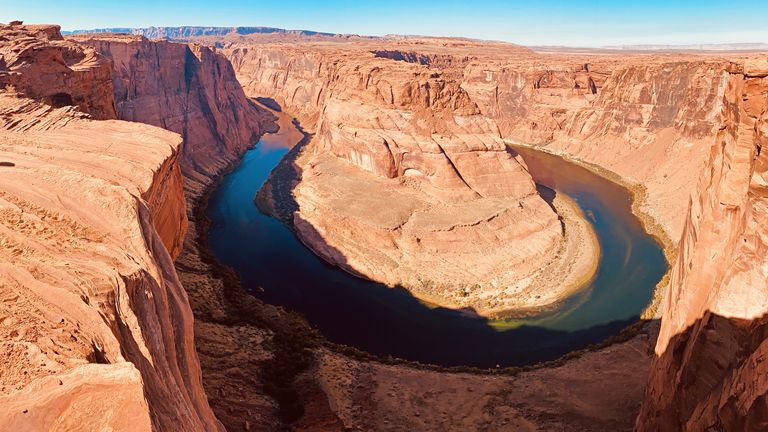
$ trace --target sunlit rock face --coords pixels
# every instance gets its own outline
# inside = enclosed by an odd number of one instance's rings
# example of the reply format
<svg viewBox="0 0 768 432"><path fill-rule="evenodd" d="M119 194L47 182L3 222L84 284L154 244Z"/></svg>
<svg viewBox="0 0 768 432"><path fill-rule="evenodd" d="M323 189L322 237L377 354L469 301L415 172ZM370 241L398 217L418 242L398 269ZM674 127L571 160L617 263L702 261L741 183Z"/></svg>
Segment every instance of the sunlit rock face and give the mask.
<svg viewBox="0 0 768 432"><path fill-rule="evenodd" d="M45 102L53 107L77 106L80 111L90 114L94 119L108 119L116 117L111 82L111 69L108 61L91 49L85 49L72 42L63 40L58 26L51 25L13 26L2 25L3 38L0 48L0 89L7 88L20 92L25 95Z"/></svg>
<svg viewBox="0 0 768 432"><path fill-rule="evenodd" d="M505 138L516 142L533 143L612 171L628 182L641 184L646 194L642 209L656 219L668 237L676 241L682 229L690 188L703 168L710 142L718 126L717 121L727 80L728 61L688 56L625 55L603 56L550 54L545 57L480 58L469 63L464 70L463 86L485 114L495 120Z"/></svg>
<svg viewBox="0 0 768 432"><path fill-rule="evenodd" d="M181 165L186 180L185 185L189 193L197 197L214 176L239 158L271 124L272 116L249 101L236 79L231 65L227 59L210 48L201 45L149 40L140 36L90 34L72 38L82 45L91 47L113 62L114 67L113 80L115 105L120 119L150 124L181 134L184 142L181 154Z"/></svg>
<svg viewBox="0 0 768 432"><path fill-rule="evenodd" d="M768 348L765 342L766 321L765 316L768 311L768 233L764 222L768 219L768 161L765 150L768 138L768 62L764 58L731 65L719 121L722 127L717 134L708 156L707 164L690 205L680 245L679 259L674 267L654 363L642 411L637 421L638 430L703 430L713 428L725 428L729 430L764 430L768 420L765 410L768 392L764 361Z"/></svg>
<svg viewBox="0 0 768 432"><path fill-rule="evenodd" d="M213 49L201 45L148 40L140 36L92 34L78 36L72 39L85 46L92 47L112 61L115 68L113 75L114 95L119 118L155 125L180 134L184 140L178 159L178 166L184 178L184 193L188 202L187 213L191 220L189 232L183 240L183 249L176 262L176 273L189 296L189 301L195 313L195 344L186 344L191 349L197 349L207 394L217 419L230 430L242 428L246 423L254 430L272 430L278 427L277 404L265 391L258 381L260 362L272 354L260 345L269 341L270 331L260 327L230 324L240 319L235 317L241 304L232 305L227 290L232 282L218 279L215 267L202 257L198 242L198 229L195 208L204 192L222 172L237 162L244 152L256 142L262 133L276 130L272 115L246 97L228 60ZM248 386L243 385L243 374L253 377ZM161 188L152 191L159 195L168 191ZM227 353L226 360L222 360L222 353Z"/></svg>
<svg viewBox="0 0 768 432"><path fill-rule="evenodd" d="M1 79L13 82L0 93L0 271L1 362L0 425L1 430L103 429L128 430L215 430L220 428L203 391L199 365L193 344L192 315L185 292L176 277L172 259L179 253L187 226L179 156L181 137L160 128L115 120L96 121L91 118L115 117L108 62L89 49L61 40L57 26L0 26ZM71 100L51 99L50 94L69 93ZM63 67L72 57L91 60Z"/></svg>
<svg viewBox="0 0 768 432"><path fill-rule="evenodd" d="M419 175L418 168L406 169L414 153L406 153L402 163L390 155L392 132L386 146L378 130L399 132L408 122L398 115L367 115L365 109L375 100L393 100L393 107L398 107L399 87L391 72L409 68L427 70L448 82L456 84L473 105L476 114L459 118L481 118L506 141L536 144L614 172L631 184L638 184L639 208L659 224L658 233L673 242L680 236L690 189L704 166L708 146L718 126L717 121L727 80L727 61L682 55L676 57L648 55L604 56L569 54L538 55L528 51L467 42L446 46L431 42L403 47L390 40L373 49L364 42L346 44L314 44L310 42L298 49L281 43L253 41L226 45L223 51L232 61L237 75L249 94L270 97L301 119L307 129L318 132L315 141L319 148L379 176ZM333 83L343 78L339 73L346 64L359 64L372 53L375 58L365 63L381 69L370 74L361 70L354 73L365 74L362 87L352 85L353 78L344 82L360 96L342 95ZM462 122L455 122L458 135L488 135L481 122L473 121L472 133L461 132ZM456 176L434 176L424 189L435 193L435 181L455 180ZM440 170L433 162L431 169Z"/></svg>

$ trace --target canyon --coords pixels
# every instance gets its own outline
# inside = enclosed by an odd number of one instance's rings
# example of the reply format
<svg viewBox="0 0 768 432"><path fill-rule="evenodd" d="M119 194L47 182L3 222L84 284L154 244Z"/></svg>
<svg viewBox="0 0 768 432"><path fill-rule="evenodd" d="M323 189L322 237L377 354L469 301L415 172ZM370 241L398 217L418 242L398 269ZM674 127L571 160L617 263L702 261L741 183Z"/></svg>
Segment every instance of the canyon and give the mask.
<svg viewBox="0 0 768 432"><path fill-rule="evenodd" d="M343 430L642 430L764 430L767 386L762 378L766 281L766 143L768 139L768 57L763 54L672 54L539 53L511 44L444 38L356 38L322 34L166 31L162 35L189 41L150 40L140 35L86 34L63 38L57 26L0 26L0 203L2 373L0 424L4 430L88 429L145 430ZM590 228L560 225L561 204L552 209L537 191L523 160L506 148L509 143L565 156L626 186L634 193L634 208L648 230L662 242L672 269L645 318L616 341L542 367L493 371L457 371L367 356L325 343L303 320L242 291L233 272L219 266L206 250L207 219L201 209L211 188L265 132L291 133L284 113L272 112L261 103L294 116L309 135L298 147L290 193L300 210L287 217L274 210L319 256L354 273L408 288L429 301L489 314L522 305L499 295L498 285L514 285L553 259L569 231ZM460 284L431 289L446 270ZM554 300L532 296L523 306L540 306ZM501 264L516 274L499 276Z"/></svg>

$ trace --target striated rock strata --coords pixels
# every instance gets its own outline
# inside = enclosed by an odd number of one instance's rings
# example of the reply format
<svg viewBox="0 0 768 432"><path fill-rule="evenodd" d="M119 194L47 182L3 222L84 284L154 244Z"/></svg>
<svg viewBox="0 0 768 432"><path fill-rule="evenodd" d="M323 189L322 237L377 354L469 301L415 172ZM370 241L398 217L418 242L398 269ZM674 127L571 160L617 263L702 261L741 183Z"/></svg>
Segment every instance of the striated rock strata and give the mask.
<svg viewBox="0 0 768 432"><path fill-rule="evenodd" d="M81 44L92 48L112 61L114 66L113 81L115 105L120 119L150 124L181 134L184 144L181 155L181 163L187 190L198 197L213 177L239 158L258 138L271 118L270 114L257 106L246 97L234 74L231 64L226 58L206 46L159 41L152 41L140 36L93 34L72 38Z"/></svg>
<svg viewBox="0 0 768 432"><path fill-rule="evenodd" d="M277 403L266 392L262 383L263 363L271 358L271 351L265 345L270 343L272 334L251 304L256 301L232 284L230 279L220 277L199 243L199 223L204 222L195 211L204 193L217 177L234 164L262 133L275 130L272 115L249 100L236 80L230 62L214 50L200 45L148 40L139 36L99 34L79 36L73 39L98 51L114 62L115 71L113 77L115 103L119 118L156 125L182 135L184 142L179 159L188 206L189 229L183 241L183 249L176 261L176 272L188 294L195 316L195 343L200 359L206 391L217 418L230 430L241 430L245 425L256 430L270 430L277 427ZM248 325L251 320L259 320L260 326Z"/></svg>
<svg viewBox="0 0 768 432"><path fill-rule="evenodd" d="M718 117L721 126L710 149L706 166L690 204L680 244L679 258L673 270L654 361L643 408L637 420L637 430L764 430L768 424L768 385L765 380L765 360L768 350L765 339L768 307L768 230L765 225L768 215L768 84L768 58L764 57L728 67L727 83Z"/></svg>
<svg viewBox="0 0 768 432"><path fill-rule="evenodd" d="M110 119L116 117L111 82L111 68L108 61L91 49L85 49L70 41L65 41L59 32L59 27L49 25L27 26L2 26L0 33L0 89L6 89L12 92L17 91L55 107L76 106L83 112L88 113L95 119Z"/></svg>
<svg viewBox="0 0 768 432"><path fill-rule="evenodd" d="M727 78L727 61L715 59L630 56L585 57L577 60L573 56L551 55L547 58L479 59L464 68L464 87L485 114L497 121L504 137L511 141L544 146L547 150L573 157L613 172L632 185L640 185L647 193L642 209L660 223L664 234L674 239L679 237L690 187L703 167L711 137L718 128L717 122Z"/></svg>
<svg viewBox="0 0 768 432"><path fill-rule="evenodd" d="M3 128L0 132L0 294L3 369L0 398L0 430L104 429L137 430L162 429L215 430L220 428L203 391L198 361L193 344L193 321L186 294L176 276L170 252L177 254L186 229L185 207L178 161L179 136L157 128L119 121L90 121L68 107L56 109L28 100L2 94L0 104Z"/></svg>

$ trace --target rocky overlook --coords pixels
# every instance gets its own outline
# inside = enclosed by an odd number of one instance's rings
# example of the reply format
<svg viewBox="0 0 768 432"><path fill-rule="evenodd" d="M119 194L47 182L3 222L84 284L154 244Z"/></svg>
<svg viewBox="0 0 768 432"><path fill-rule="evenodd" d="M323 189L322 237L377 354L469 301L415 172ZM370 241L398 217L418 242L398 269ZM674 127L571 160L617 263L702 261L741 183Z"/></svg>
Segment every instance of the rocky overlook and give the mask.
<svg viewBox="0 0 768 432"><path fill-rule="evenodd" d="M61 40L57 27L1 26L0 52L19 52L18 45L35 47L21 60L2 54L15 82L0 95L2 180L0 236L3 354L1 429L8 430L49 430L53 428L109 428L139 430L154 427L217 430L220 426L205 398L193 343L192 312L171 260L178 254L187 226L179 160L180 136L152 126L114 120L93 120L84 110L100 118L114 116L109 63L92 51ZM75 65L75 74L56 61L64 48L67 58L90 58L89 63ZM72 95L77 107L61 106L48 90Z"/></svg>

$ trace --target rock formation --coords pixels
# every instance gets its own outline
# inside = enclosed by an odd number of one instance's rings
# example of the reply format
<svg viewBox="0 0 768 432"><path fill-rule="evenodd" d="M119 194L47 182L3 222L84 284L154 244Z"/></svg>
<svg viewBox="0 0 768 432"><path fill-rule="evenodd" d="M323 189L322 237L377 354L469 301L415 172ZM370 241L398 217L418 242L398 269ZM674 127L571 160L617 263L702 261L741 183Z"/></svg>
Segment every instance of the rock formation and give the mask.
<svg viewBox="0 0 768 432"><path fill-rule="evenodd" d="M348 44L326 40L297 47L262 38L225 46L226 58L209 47L148 40L139 36L87 35L64 41L57 27L0 25L0 359L0 430L96 429L170 430L277 429L287 417L298 430L354 428L377 430L520 429L625 429L632 423L647 370L651 375L636 427L640 430L766 429L765 340L768 192L768 61L765 56L723 59L698 56L539 54L514 46L453 39L359 38ZM380 263L418 261L418 256L441 257L453 278L461 281L466 249L473 255L490 246L503 252L507 242L526 245L503 258L515 270L540 265L562 239L557 215L536 195L524 165L504 148L505 141L532 144L578 159L635 187L644 208L672 239L681 238L652 364L653 323L629 340L554 366L507 377L444 372L360 360L308 344L310 329L286 313L246 295L207 258L197 241L201 220L186 220L206 187L270 126L272 116L251 103L245 95L273 98L316 135L298 161L303 172L293 194L303 208L294 222L306 242L327 258L351 270L383 278L399 270ZM401 269L426 274L438 263L423 261L420 269ZM188 37L178 30L158 30L160 36ZM539 254L539 264L523 262L530 254ZM408 282L401 274L388 282Z"/></svg>
<svg viewBox="0 0 768 432"><path fill-rule="evenodd" d="M104 35L94 34L72 38L81 44L92 48L114 63L113 84L118 118L154 125L181 134L184 141L181 157L181 164L187 191L198 197L213 177L239 158L255 142L271 119L270 114L247 99L235 77L232 67L228 60L208 47L194 44L185 44L162 41L150 41L142 36Z"/></svg>
<svg viewBox="0 0 768 432"><path fill-rule="evenodd" d="M90 114L95 119L110 119L116 116L111 87L111 69L108 61L91 49L84 49L69 41L64 41L57 26L33 26L3 26L3 40L0 49L0 88L19 92L30 97L41 100L54 107L61 107L75 105L83 112Z"/></svg>
<svg viewBox="0 0 768 432"><path fill-rule="evenodd" d="M672 239L679 237L684 221L685 207L690 190L704 164L711 138L718 128L717 118L726 82L728 60L718 58L680 54L675 56L648 54L605 55L560 53L542 55L511 45L455 40L416 40L395 38L375 42L363 41L336 44L306 40L300 48L276 40L248 39L226 44L222 51L229 57L247 94L272 98L301 120L303 126L314 131L320 117L335 70L342 64L358 61L372 53L377 57L423 65L447 79L456 80L483 116L494 121L505 141L539 146L612 172L643 195L641 206L660 226L660 234Z"/></svg>
<svg viewBox="0 0 768 432"><path fill-rule="evenodd" d="M111 80L88 81L95 76L109 76L109 63L91 51L61 40L57 27L2 26L0 57L10 69L17 91L7 88L0 96L0 277L2 352L0 423L1 430L104 429L137 430L217 430L222 428L207 403L193 342L192 311L172 265L187 228L179 162L180 136L155 127L114 120L94 121L82 110L104 118L112 107ZM68 59L91 57L91 61L73 66L76 73L69 73L55 60L64 48ZM78 107L63 106L48 97L49 79L56 92L71 94ZM9 45L31 51L18 61ZM25 98L32 95L46 103Z"/></svg>
<svg viewBox="0 0 768 432"><path fill-rule="evenodd" d="M395 61L379 53L361 52L358 58L345 58L330 51L303 55L233 48L228 52L248 92L261 91L262 87L275 86L268 93L315 128L316 133L311 145L314 156L304 162L301 181L294 194L299 207L293 223L302 241L327 260L351 272L392 285L402 285L417 296L441 305L472 308L479 313L540 306L559 300L563 285L546 287L547 296L533 293L536 272L554 259L564 239L558 217L535 191L535 186L523 164L508 151L494 122L486 118L456 80L421 65L425 62ZM449 64L444 57L433 57ZM259 66L253 69L256 57Z"/></svg>
<svg viewBox="0 0 768 432"><path fill-rule="evenodd" d="M256 300L237 289L235 298L231 298L229 282L215 275L216 269L210 265L198 242L198 225L200 221L196 208L205 190L219 175L237 161L262 133L275 130L272 115L246 98L227 59L206 46L147 40L140 36L100 34L78 36L72 39L95 49L114 63L113 79L115 104L119 118L154 125L181 134L184 142L179 158L190 220L187 236L183 240L183 251L177 259L177 274L188 294L195 316L195 342L202 366L205 388L217 417L229 430L242 428L245 422L255 430L271 430L278 426L276 403L265 391L260 383L261 363L272 354L262 345L270 340L271 332L263 326L249 326L240 320L257 319L258 311L241 309ZM245 375L250 376L247 387L242 385Z"/></svg>
<svg viewBox="0 0 768 432"><path fill-rule="evenodd" d="M650 56L626 56L576 60L571 56L550 56L544 65L539 58L477 60L466 67L464 87L485 114L496 120L505 138L512 141L538 144L552 151L574 157L616 173L628 183L641 185L648 192L643 210L651 214L672 239L679 237L690 187L702 169L710 139L717 129L717 118L725 86L727 61L696 58L673 59Z"/></svg>
<svg viewBox="0 0 768 432"><path fill-rule="evenodd" d="M768 215L768 153L764 150L768 144L768 57L729 66L722 106L717 118L722 126L717 133L695 193L690 203L680 244L678 260L673 270L654 362L643 408L637 421L637 430L765 430L767 423L768 386L765 381L766 335L768 304L768 230L765 225Z"/></svg>
<svg viewBox="0 0 768 432"><path fill-rule="evenodd" d="M611 175L616 174L637 191L643 210L660 224L659 233L668 237L667 247L674 257L676 240L681 237L679 258L675 264L648 390L637 428L647 430L724 428L739 430L764 430L765 389L760 380L765 308L764 235L760 227L765 189L764 164L766 92L765 59L731 57L731 61L707 57L642 55L600 56L567 54L527 55L489 55L478 50L468 61L455 63L461 74L445 61L438 72L452 76L463 76L461 86L484 116L494 119L505 140L529 143L581 160ZM331 67L321 48L309 44L291 59L277 43L242 43L226 48L247 91L260 91L296 112L311 125L322 117L326 96L323 69ZM376 56L427 65L428 54L437 51L433 46L424 46L404 52L379 46ZM370 50L368 46L346 48L352 58ZM453 58L466 58L465 51L458 49ZM302 64L313 65L302 73ZM247 58L263 58L257 63ZM693 187L700 176L698 190Z"/></svg>

